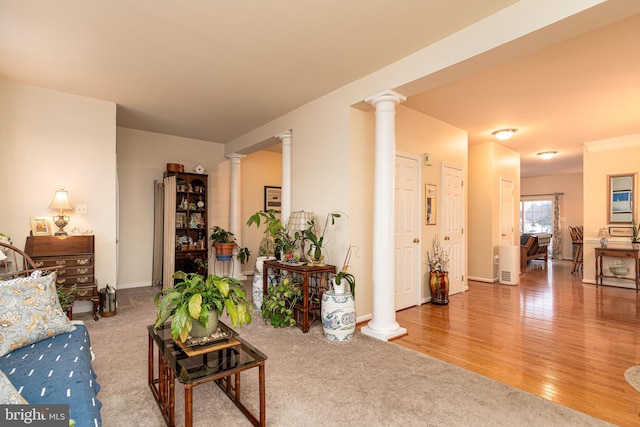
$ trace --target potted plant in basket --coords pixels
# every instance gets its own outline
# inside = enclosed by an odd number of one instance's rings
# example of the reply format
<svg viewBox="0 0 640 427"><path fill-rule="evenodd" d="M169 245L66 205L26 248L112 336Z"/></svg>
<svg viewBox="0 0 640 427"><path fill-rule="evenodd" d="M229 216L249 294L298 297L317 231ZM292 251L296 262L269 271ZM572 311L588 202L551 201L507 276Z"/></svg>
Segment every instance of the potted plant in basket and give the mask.
<svg viewBox="0 0 640 427"><path fill-rule="evenodd" d="M216 253L216 259L220 261L227 261L231 259L233 252L236 247L238 248L238 258L241 264L247 262L250 256L250 252L248 248L240 246L237 242L233 233L229 232L218 226L213 226L210 238L211 241Z"/></svg>
<svg viewBox="0 0 640 427"><path fill-rule="evenodd" d="M221 277L211 274L206 277L196 273L186 273L179 271L172 276L179 281L171 288L164 289L156 294L154 301L158 308L155 330L171 317L171 332L173 338L182 342L186 341L189 336L196 337L204 337L208 336L217 329L218 319L225 309L234 327L240 327L250 323L252 307L246 296L246 292L242 283L236 279L228 277Z"/></svg>
<svg viewBox="0 0 640 427"><path fill-rule="evenodd" d="M448 272L449 262L450 261L448 253L440 244L437 234L432 241L432 252L427 251L427 260L430 271L430 277L429 281L431 296L431 303L438 305L444 305L448 304L449 286Z"/></svg>

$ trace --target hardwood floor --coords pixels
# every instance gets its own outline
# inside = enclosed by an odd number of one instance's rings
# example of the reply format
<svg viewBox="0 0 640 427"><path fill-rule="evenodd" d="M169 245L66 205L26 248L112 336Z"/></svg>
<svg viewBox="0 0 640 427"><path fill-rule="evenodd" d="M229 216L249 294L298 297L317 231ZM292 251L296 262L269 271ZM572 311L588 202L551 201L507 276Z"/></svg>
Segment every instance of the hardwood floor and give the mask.
<svg viewBox="0 0 640 427"><path fill-rule="evenodd" d="M520 285L512 286L470 281L468 292L452 295L448 306L427 304L397 312L397 322L408 331L408 335L394 340L398 344L459 366L549 400L621 426L640 425L640 395L624 379L625 369L640 363L640 298L634 290L581 284L582 274L570 275L572 263L568 261L551 261L547 264L533 261L526 274L520 276Z"/></svg>

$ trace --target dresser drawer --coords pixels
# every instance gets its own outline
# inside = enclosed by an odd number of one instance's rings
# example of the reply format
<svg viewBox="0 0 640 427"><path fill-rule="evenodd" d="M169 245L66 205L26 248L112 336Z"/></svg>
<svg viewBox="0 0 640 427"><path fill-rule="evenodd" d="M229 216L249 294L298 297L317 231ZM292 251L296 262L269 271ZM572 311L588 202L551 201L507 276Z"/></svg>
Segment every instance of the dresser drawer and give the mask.
<svg viewBox="0 0 640 427"><path fill-rule="evenodd" d="M64 267L56 269L58 277L75 276L80 276L93 275L94 270L92 266L85 267L84 266L80 267Z"/></svg>
<svg viewBox="0 0 640 427"><path fill-rule="evenodd" d="M90 253L85 255L68 256L50 257L38 257L34 258L34 262L38 268L43 268L43 269L55 267L61 267L65 268L70 267L89 267L93 266L94 257Z"/></svg>
<svg viewBox="0 0 640 427"><path fill-rule="evenodd" d="M93 275L85 275L83 276L58 276L55 282L59 285L71 285L78 284L76 285L87 284L93 284L95 281Z"/></svg>
<svg viewBox="0 0 640 427"><path fill-rule="evenodd" d="M90 299L95 296L98 296L97 284L93 283L94 284L76 284L77 293L73 296L77 300L86 300ZM69 290L72 285L61 285L65 290Z"/></svg>

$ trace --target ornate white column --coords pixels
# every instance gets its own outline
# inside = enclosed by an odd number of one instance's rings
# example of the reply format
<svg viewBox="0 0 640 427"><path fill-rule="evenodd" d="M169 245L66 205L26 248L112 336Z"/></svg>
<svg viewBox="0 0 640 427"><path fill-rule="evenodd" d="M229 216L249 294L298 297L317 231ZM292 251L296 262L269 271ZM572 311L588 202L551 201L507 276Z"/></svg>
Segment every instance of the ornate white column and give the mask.
<svg viewBox="0 0 640 427"><path fill-rule="evenodd" d="M393 91L385 91L364 100L376 108L375 160L374 165L373 246L372 273L373 306L372 320L361 329L362 333L385 341L407 333L406 328L401 328L396 321L395 296L395 199L394 195L395 165L395 109L397 104L407 99L403 96Z"/></svg>
<svg viewBox="0 0 640 427"><path fill-rule="evenodd" d="M291 213L291 197L292 185L291 187L292 179L292 156L291 152L292 146L292 131L290 130L275 136L280 139L282 143L282 172L281 195L281 215L280 217L282 224L285 224Z"/></svg>
<svg viewBox="0 0 640 427"><path fill-rule="evenodd" d="M235 153L226 156L230 161L230 194L229 217L229 231L234 234L238 243L242 246L242 231L241 208L241 159L247 156ZM233 277L239 280L244 280L248 277L242 274L242 265L235 254L232 258L232 269ZM236 254L237 256L237 247Z"/></svg>

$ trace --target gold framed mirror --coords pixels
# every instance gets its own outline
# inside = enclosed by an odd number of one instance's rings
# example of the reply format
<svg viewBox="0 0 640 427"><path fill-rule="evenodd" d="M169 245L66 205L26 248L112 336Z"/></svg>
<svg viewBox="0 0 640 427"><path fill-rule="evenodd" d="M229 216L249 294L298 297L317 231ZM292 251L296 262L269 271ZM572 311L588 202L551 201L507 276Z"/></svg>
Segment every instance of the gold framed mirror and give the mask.
<svg viewBox="0 0 640 427"><path fill-rule="evenodd" d="M607 218L609 223L630 224L635 216L635 189L636 173L628 174L608 175L608 189L607 212Z"/></svg>

